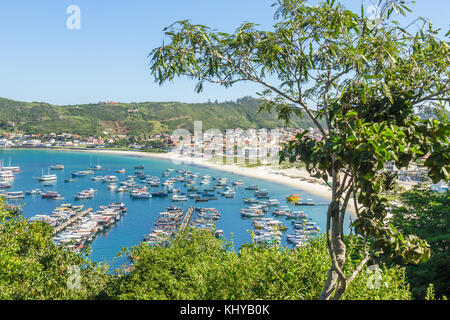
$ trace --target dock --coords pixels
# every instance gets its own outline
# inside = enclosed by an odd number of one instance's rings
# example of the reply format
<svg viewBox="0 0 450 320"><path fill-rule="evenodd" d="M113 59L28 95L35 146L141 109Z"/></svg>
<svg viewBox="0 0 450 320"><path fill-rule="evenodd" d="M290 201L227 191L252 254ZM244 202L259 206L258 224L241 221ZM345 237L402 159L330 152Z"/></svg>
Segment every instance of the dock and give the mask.
<svg viewBox="0 0 450 320"><path fill-rule="evenodd" d="M60 225L54 228L53 234L52 234L53 236L57 234L72 224L81 217L82 217L93 211L93 209L91 208L89 208L82 211L78 214L73 217L72 217Z"/></svg>
<svg viewBox="0 0 450 320"><path fill-rule="evenodd" d="M179 231L180 232L184 232L187 226L190 221L194 211L194 207L192 206L188 208L183 220L180 226Z"/></svg>

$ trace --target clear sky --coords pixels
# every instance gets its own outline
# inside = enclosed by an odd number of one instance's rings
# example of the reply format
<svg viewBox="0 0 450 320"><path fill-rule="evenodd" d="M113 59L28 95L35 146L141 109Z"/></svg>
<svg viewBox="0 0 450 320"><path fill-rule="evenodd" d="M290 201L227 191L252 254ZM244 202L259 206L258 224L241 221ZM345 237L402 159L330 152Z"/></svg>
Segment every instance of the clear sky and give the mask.
<svg viewBox="0 0 450 320"><path fill-rule="evenodd" d="M191 19L193 23L203 24L230 33L243 22L248 21L260 24L262 28L269 29L273 22L274 0L87 0L15 0L0 2L0 96L21 101L43 101L55 104L77 104L109 100L125 102L160 101L204 102L209 99L223 101L254 94L261 88L252 84L241 84L228 90L209 84L201 94L194 93L194 81L180 80L160 86L154 83L149 71L148 53L154 48L161 45L163 37L163 28L178 20ZM417 4L411 6L415 12L408 20L412 20L419 15L430 18L435 25L448 30L449 24L450 0L417 0ZM78 5L81 11L81 29L69 30L65 24L70 15L66 11L69 5ZM359 11L361 0L343 0L348 8ZM365 0L366 5L370 5L370 0Z"/></svg>

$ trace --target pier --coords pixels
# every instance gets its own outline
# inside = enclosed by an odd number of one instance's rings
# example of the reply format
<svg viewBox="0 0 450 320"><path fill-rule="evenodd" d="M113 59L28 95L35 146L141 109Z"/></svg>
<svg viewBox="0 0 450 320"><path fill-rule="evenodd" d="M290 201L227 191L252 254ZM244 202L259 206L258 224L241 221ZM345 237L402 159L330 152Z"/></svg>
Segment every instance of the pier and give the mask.
<svg viewBox="0 0 450 320"><path fill-rule="evenodd" d="M186 228L191 219L192 215L194 211L194 207L192 206L190 207L189 207L183 220L180 226L179 232L183 232Z"/></svg>
<svg viewBox="0 0 450 320"><path fill-rule="evenodd" d="M78 214L73 217L72 217L60 225L54 228L53 234L52 234L53 236L57 234L75 222L78 218L82 217L91 212L92 212L93 208L89 208L82 211Z"/></svg>

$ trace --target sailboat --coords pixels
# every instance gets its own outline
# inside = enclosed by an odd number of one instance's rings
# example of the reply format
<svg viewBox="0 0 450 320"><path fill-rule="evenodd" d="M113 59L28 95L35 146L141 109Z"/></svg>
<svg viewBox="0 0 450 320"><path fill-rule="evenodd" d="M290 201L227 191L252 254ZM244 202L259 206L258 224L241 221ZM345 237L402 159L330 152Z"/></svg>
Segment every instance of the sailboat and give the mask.
<svg viewBox="0 0 450 320"><path fill-rule="evenodd" d="M89 168L86 169L91 170L104 170L104 169L100 164L99 166L99 161L97 157L97 165L93 166L92 165L91 163Z"/></svg>
<svg viewBox="0 0 450 320"><path fill-rule="evenodd" d="M57 175L55 174L49 174L49 171L47 175L45 175L43 174L43 170L42 168L42 173L41 177L35 177L37 180L42 181L48 181L57 180Z"/></svg>
<svg viewBox="0 0 450 320"><path fill-rule="evenodd" d="M21 170L19 166L11 166L11 157L9 157L9 166L3 166L3 160L2 163L2 170L9 171L9 170L13 172L20 172Z"/></svg>

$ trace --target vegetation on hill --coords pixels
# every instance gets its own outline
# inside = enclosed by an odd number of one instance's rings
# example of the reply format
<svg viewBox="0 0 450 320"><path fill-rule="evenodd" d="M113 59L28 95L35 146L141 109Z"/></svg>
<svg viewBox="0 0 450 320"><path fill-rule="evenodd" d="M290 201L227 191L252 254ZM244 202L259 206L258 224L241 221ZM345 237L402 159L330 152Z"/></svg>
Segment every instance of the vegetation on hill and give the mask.
<svg viewBox="0 0 450 320"><path fill-rule="evenodd" d="M87 135L102 135L106 132L113 134L127 134L140 136L155 133L169 133L178 128L193 130L193 121L202 121L203 131L212 128L223 130L239 127L243 129L254 128L276 128L285 126L285 122L278 120L277 115L264 112L258 113L259 103L257 99L249 97L220 103L151 102L108 104L91 104L60 106L37 102L29 103L0 98L0 129L9 132L36 133L67 133ZM313 122L304 118L290 122L290 127L309 128ZM14 126L9 125L12 120Z"/></svg>

